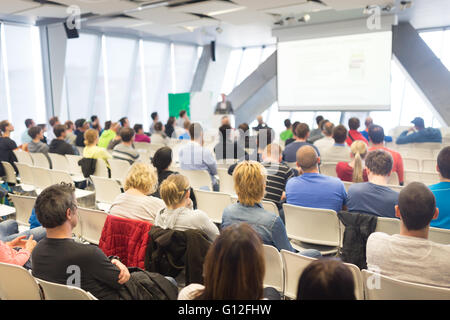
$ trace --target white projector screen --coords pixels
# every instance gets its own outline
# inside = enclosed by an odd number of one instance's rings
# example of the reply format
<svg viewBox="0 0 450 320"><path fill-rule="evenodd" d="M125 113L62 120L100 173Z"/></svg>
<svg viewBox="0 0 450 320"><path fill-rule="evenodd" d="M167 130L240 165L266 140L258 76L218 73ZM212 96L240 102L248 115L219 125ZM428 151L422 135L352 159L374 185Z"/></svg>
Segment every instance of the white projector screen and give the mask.
<svg viewBox="0 0 450 320"><path fill-rule="evenodd" d="M277 53L277 86L279 111L306 111L319 110L323 111L390 110L390 79L392 47L392 31L357 34L324 38L279 42Z"/></svg>

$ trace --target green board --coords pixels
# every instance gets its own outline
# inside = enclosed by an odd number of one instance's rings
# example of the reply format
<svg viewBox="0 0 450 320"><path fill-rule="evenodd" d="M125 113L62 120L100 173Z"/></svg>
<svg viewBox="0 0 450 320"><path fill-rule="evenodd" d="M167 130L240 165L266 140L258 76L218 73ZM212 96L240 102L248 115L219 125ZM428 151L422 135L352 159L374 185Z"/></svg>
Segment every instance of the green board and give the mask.
<svg viewBox="0 0 450 320"><path fill-rule="evenodd" d="M189 118L190 118L190 93L180 93L178 94L169 94L168 101L169 99L169 116L178 118L179 116L179 112L182 110L186 110Z"/></svg>

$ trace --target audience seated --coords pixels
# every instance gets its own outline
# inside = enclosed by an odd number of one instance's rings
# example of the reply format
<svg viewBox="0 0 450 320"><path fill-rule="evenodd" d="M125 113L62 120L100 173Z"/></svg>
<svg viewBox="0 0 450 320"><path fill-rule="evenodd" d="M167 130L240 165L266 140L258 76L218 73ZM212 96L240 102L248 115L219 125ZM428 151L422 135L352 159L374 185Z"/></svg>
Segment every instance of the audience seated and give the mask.
<svg viewBox="0 0 450 320"><path fill-rule="evenodd" d="M358 131L357 130L360 126L360 121L357 117L353 117L348 120L348 124L349 128L348 135L346 141L347 145L350 146L354 141L359 140L364 141L368 146L368 142L366 138Z"/></svg>
<svg viewBox="0 0 450 320"><path fill-rule="evenodd" d="M27 144L32 141L32 138L29 136L28 131L30 128L36 126L36 125L33 119L26 119L25 122L26 130L22 133L21 138L21 144Z"/></svg>
<svg viewBox="0 0 450 320"><path fill-rule="evenodd" d="M253 130L257 132L261 129L266 129L268 128L267 124L263 121L263 117L260 115L256 117L258 124L256 127L253 127Z"/></svg>
<svg viewBox="0 0 450 320"><path fill-rule="evenodd" d="M186 121L190 121L187 113L186 110L181 110L179 113L179 117L176 122L176 126L180 128L183 128L184 126L184 122Z"/></svg>
<svg viewBox="0 0 450 320"><path fill-rule="evenodd" d="M149 132L151 135L155 132L154 127L154 126L159 120L159 116L157 112L152 112L154 113L151 113L152 122L150 126ZM137 133L136 127L135 130Z"/></svg>
<svg viewBox="0 0 450 320"><path fill-rule="evenodd" d="M223 230L221 234L215 241L208 251L203 268L204 280L204 284L192 284L184 288L179 292L178 300L259 300L263 299L278 300L281 298L278 292L272 288L268 288L264 289L263 284L265 272L265 264L263 247L260 239L258 235L248 224L243 223L230 226Z"/></svg>
<svg viewBox="0 0 450 320"><path fill-rule="evenodd" d="M169 139L164 132L165 130L163 129L165 129L162 123L161 122L157 122L154 127L154 132L151 137L153 145L154 144L158 144L166 146L168 144L169 140Z"/></svg>
<svg viewBox="0 0 450 320"><path fill-rule="evenodd" d="M297 136L296 135L296 130L297 126L301 123L299 121L295 121L292 125L292 137L287 139L285 142L285 147L289 144L295 141L296 141Z"/></svg>
<svg viewBox="0 0 450 320"><path fill-rule="evenodd" d="M12 264L25 267L30 269L31 267L29 260L32 252L37 243L33 238L32 234L27 240L25 240L26 236L21 236L14 239L8 242L4 242L0 240L0 263L5 263Z"/></svg>
<svg viewBox="0 0 450 320"><path fill-rule="evenodd" d="M319 168L320 158L315 150L312 146L302 146L297 152L297 165L303 174L297 177L290 178L286 186L286 203L293 205L314 208L329 209L337 212L345 208L347 194L343 183L337 178L323 175L319 173Z"/></svg>
<svg viewBox="0 0 450 320"><path fill-rule="evenodd" d="M129 119L126 117L122 117L119 121L120 124L122 128L130 128L130 126Z"/></svg>
<svg viewBox="0 0 450 320"><path fill-rule="evenodd" d="M0 161L9 162L14 168L16 173L19 173L14 163L18 161L13 151L18 148L15 141L10 138L10 134L14 131L14 127L8 120L4 120L0 122ZM0 165L0 176L5 176L5 171L3 165Z"/></svg>
<svg viewBox="0 0 450 320"><path fill-rule="evenodd" d="M67 134L67 130L65 125L58 124L60 125L55 125L53 130L55 135L55 139L52 140L49 147L48 152L52 153L56 153L62 155L69 154L71 155L78 154L78 150L73 146L66 142ZM74 151L76 150L77 152Z"/></svg>
<svg viewBox="0 0 450 320"><path fill-rule="evenodd" d="M320 116L317 116L315 120L316 120L317 128L312 130L309 137L307 141L312 144L323 137L322 130L321 126L322 126L324 120L323 116L319 115Z"/></svg>
<svg viewBox="0 0 450 320"><path fill-rule="evenodd" d="M367 154L367 146L362 140L357 140L352 143L351 148L351 154L352 162L339 162L336 167L336 172L338 177L343 181L354 182L356 183L361 182L368 181L367 172L365 168L364 160Z"/></svg>
<svg viewBox="0 0 450 320"><path fill-rule="evenodd" d="M450 287L450 246L436 243L428 240L429 227L432 220L438 217L439 213L433 193L423 184L417 182L412 182L400 192L398 204L395 208L395 214L400 220L400 234L390 235L379 232L372 233L369 237L367 243L367 265L369 270L399 280L441 287Z"/></svg>
<svg viewBox="0 0 450 320"><path fill-rule="evenodd" d="M84 119L79 119L75 121L75 125L76 129L74 133L76 136L75 145L78 147L85 147L84 138L84 132L89 129L89 125L87 121Z"/></svg>
<svg viewBox="0 0 450 320"><path fill-rule="evenodd" d="M189 129L191 122L188 120L186 120L183 125L184 132L182 133L184 134L179 135L178 139L183 140L190 140Z"/></svg>
<svg viewBox="0 0 450 320"><path fill-rule="evenodd" d="M370 116L365 119L365 129L359 132L364 136L364 137L368 142L369 140L369 129L373 124L373 120Z"/></svg>
<svg viewBox="0 0 450 320"><path fill-rule="evenodd" d="M355 284L351 270L344 264L340 261L335 259L320 259L310 263L303 271L299 279L298 284L297 300L356 300L355 293Z"/></svg>
<svg viewBox="0 0 450 320"><path fill-rule="evenodd" d="M314 142L314 146L316 146L320 153L321 154L328 148L334 145L335 143L334 139L333 138L333 134L334 124L329 121L325 120L322 124L322 131L323 137L319 139Z"/></svg>
<svg viewBox="0 0 450 320"><path fill-rule="evenodd" d="M141 124L135 124L134 127L135 134L135 138L134 141L137 142L141 142L150 143L151 141L150 137L145 134L143 129L143 125Z"/></svg>
<svg viewBox="0 0 450 320"><path fill-rule="evenodd" d="M431 127L425 128L424 120L420 117L417 117L410 122L414 124L414 126L407 130L403 131L397 139L396 144L420 143L431 142L442 143L442 135L440 130Z"/></svg>
<svg viewBox="0 0 450 320"><path fill-rule="evenodd" d="M333 128L333 134L334 144L328 148L324 148L320 153L322 162L347 162L351 161L351 150L345 143L347 136L347 130L344 125L339 125Z"/></svg>
<svg viewBox="0 0 450 320"><path fill-rule="evenodd" d="M190 194L191 190L188 179L184 176L179 174L172 174L161 183L160 192L161 197L167 206L158 213L155 219L155 226L158 226L164 229L171 229L181 231L185 231L191 229L195 229L203 231L212 242L219 235L219 231L217 227L203 211L197 210L193 210L193 205L190 199Z"/></svg>
<svg viewBox="0 0 450 320"><path fill-rule="evenodd" d="M120 129L120 124L117 122L113 122L115 123L111 123L110 127L108 128L107 129L105 125L105 129L101 135L99 139L98 146L107 149L111 141L113 141L116 137Z"/></svg>
<svg viewBox="0 0 450 320"><path fill-rule="evenodd" d="M354 184L349 187L348 192L347 206L349 211L372 214L382 217L386 217L395 218L395 207L398 202L398 192L390 189L387 185L392 168L393 161L391 155L387 152L383 150L376 150L368 153L366 160L367 173L369 182Z"/></svg>
<svg viewBox="0 0 450 320"><path fill-rule="evenodd" d="M293 138L293 130L292 125L290 119L285 119L284 124L286 128L286 130L281 133L280 136L280 140L285 141L291 138Z"/></svg>
<svg viewBox="0 0 450 320"><path fill-rule="evenodd" d="M439 209L439 215L437 219L432 220L430 226L440 228L450 229L450 145L441 150L438 156L437 161L437 170L439 174L440 178L440 182L436 184L429 186L434 195L436 200L436 204Z"/></svg>
<svg viewBox="0 0 450 320"><path fill-rule="evenodd" d="M28 151L31 153L43 153L49 161L50 166L51 162L49 155L48 157L49 147L46 143L41 142L44 136L41 127L37 126L29 129L29 134L32 139L32 140L28 145Z"/></svg>
<svg viewBox="0 0 450 320"><path fill-rule="evenodd" d="M113 148L112 156L116 159L128 161L132 165L134 161L138 160L140 156L138 151L134 148L133 144L135 133L133 129L127 127L120 130L121 143L120 143Z"/></svg>
<svg viewBox="0 0 450 320"><path fill-rule="evenodd" d="M75 147L76 137L77 137L74 133L74 124L72 121L68 120L65 123L67 135L66 138L66 142Z"/></svg>
<svg viewBox="0 0 450 320"><path fill-rule="evenodd" d="M372 145L368 151L372 151L380 149L386 151L392 155L393 161L393 166L392 171L397 173L399 180L400 185L404 185L404 169L402 156L397 152L385 147L383 141L385 140L384 129L380 126L376 125L372 125L369 129L369 138Z"/></svg>
<svg viewBox="0 0 450 320"><path fill-rule="evenodd" d="M167 122L165 126L165 134L168 138L172 138L174 133L175 127L175 121L176 121L175 117L169 117ZM152 135L154 132L153 130L153 132Z"/></svg>
<svg viewBox="0 0 450 320"><path fill-rule="evenodd" d="M90 124L91 128L97 130L99 133L99 135L100 137L103 131L103 130L100 124L100 121L98 117L99 116L93 115L91 117L91 122Z"/></svg>
<svg viewBox="0 0 450 320"><path fill-rule="evenodd" d="M47 131L47 125L45 124L38 124L37 126L41 128L42 129L43 137L40 141L45 144L47 144L47 139L45 134Z"/></svg>
<svg viewBox="0 0 450 320"><path fill-rule="evenodd" d="M58 117L52 117L49 119L50 129L47 134L47 144L50 145L53 140L54 139L56 138L54 132L54 130L55 126L60 124Z"/></svg>
<svg viewBox="0 0 450 320"><path fill-rule="evenodd" d="M217 160L228 159L242 159L246 153L244 149L242 144L240 144L236 141L232 141L230 136L233 130L229 124L223 124L219 129L219 142L214 148L215 155Z"/></svg>
<svg viewBox="0 0 450 320"><path fill-rule="evenodd" d="M283 152L283 160L287 162L296 162L296 155L297 151L303 146L307 145L308 146L312 146L320 157L319 150L314 146L307 142L307 140L309 137L309 126L305 123L301 123L296 126L295 132L295 141L286 146Z"/></svg>
<svg viewBox="0 0 450 320"><path fill-rule="evenodd" d="M106 148L98 147L97 145L99 138L97 130L93 129L89 129L85 131L84 136L85 140L84 141L85 147L83 150L83 157L86 158L100 159L104 160L109 169L108 159L112 158L111 154L107 152Z"/></svg>
<svg viewBox="0 0 450 320"><path fill-rule="evenodd" d="M125 193L122 193L116 197L110 209L109 214L125 218L148 221L153 223L158 212L165 208L164 202L160 199L149 195L155 192L157 185L157 177L155 172L148 164L136 162L132 166L128 172L124 182L124 187Z"/></svg>

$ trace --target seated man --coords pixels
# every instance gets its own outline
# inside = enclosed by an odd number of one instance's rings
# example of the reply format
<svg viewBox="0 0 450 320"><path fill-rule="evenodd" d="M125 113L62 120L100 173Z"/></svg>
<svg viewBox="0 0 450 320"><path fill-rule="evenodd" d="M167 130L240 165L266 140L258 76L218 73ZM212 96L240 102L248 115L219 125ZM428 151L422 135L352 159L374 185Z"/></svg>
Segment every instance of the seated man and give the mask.
<svg viewBox="0 0 450 320"><path fill-rule="evenodd" d="M78 153L78 150L71 145L65 141L67 136L66 131L67 130L65 125L64 125L58 124L60 125L55 125L53 129L55 137L50 144L49 148L49 152L52 153L56 153L61 155L65 155L68 154L72 155L76 154L75 149Z"/></svg>
<svg viewBox="0 0 450 320"><path fill-rule="evenodd" d="M347 195L344 185L341 180L335 177L326 176L319 173L319 165L320 159L315 150L312 146L302 146L297 152L297 167L304 173L300 176L291 178L287 183L286 188L286 196L288 204L313 208L329 209L337 212L341 210L346 209L345 206Z"/></svg>
<svg viewBox="0 0 450 320"><path fill-rule="evenodd" d="M450 246L431 242L428 238L430 223L433 219L437 218L439 213L433 193L423 184L418 182L412 182L400 192L398 204L395 208L396 215L400 220L400 234L390 235L380 232L373 233L368 237L366 253L368 270L400 280L434 286L445 287L450 287Z"/></svg>
<svg viewBox="0 0 450 320"><path fill-rule="evenodd" d="M425 128L424 121L421 117L417 117L411 122L415 125L408 130L403 131L397 139L396 144L420 143L431 142L442 143L442 135L440 130L434 128L428 127L430 128Z"/></svg>
<svg viewBox="0 0 450 320"><path fill-rule="evenodd" d="M357 117L353 117L348 120L348 124L349 128L348 135L346 142L350 147L355 140L361 140L365 142L368 146L368 142L366 138L358 131L357 130L360 126L360 121Z"/></svg>
<svg viewBox="0 0 450 320"><path fill-rule="evenodd" d="M322 131L323 137L319 139L314 142L314 146L316 146L321 154L324 153L322 152L335 144L335 142L333 138L333 134L334 124L329 121L325 120L322 124Z"/></svg>
<svg viewBox="0 0 450 320"><path fill-rule="evenodd" d="M135 161L139 159L139 152L133 147L133 143L135 134L134 130L128 127L120 129L121 142L113 148L113 152L112 154L114 159L124 160L129 162L131 165Z"/></svg>
<svg viewBox="0 0 450 320"><path fill-rule="evenodd" d="M31 153L43 153L46 157L49 163L49 165L51 164L51 160L48 154L49 150L49 146L41 141L44 137L43 131L41 127L37 126L33 127L31 127L28 132L32 140L28 145L28 151Z"/></svg>
<svg viewBox="0 0 450 320"><path fill-rule="evenodd" d="M345 144L345 141L347 137L347 130L344 125L339 125L333 128L333 133L334 145L321 149L321 156L322 162L351 162L351 151L350 147Z"/></svg>
<svg viewBox="0 0 450 320"><path fill-rule="evenodd" d="M286 146L283 152L283 160L287 162L296 162L296 155L297 151L303 146L308 145L313 147L316 151L319 156L320 156L319 150L314 146L310 144L307 140L309 137L310 132L309 127L306 123L301 123L296 126L295 131L295 141Z"/></svg>
<svg viewBox="0 0 450 320"><path fill-rule="evenodd" d="M450 145L441 150L438 156L437 161L437 170L439 173L440 179L440 183L429 186L430 189L433 193L436 199L436 204L439 209L439 217L431 222L431 227L450 229Z"/></svg>
<svg viewBox="0 0 450 320"><path fill-rule="evenodd" d="M291 138L293 138L293 131L292 124L290 120L291 119L285 119L284 124L286 128L286 130L281 133L280 136L280 140L285 141Z"/></svg>
<svg viewBox="0 0 450 320"><path fill-rule="evenodd" d="M347 206L349 211L372 214L382 217L386 217L395 218L395 207L398 202L398 192L390 189L387 185L392 168L393 161L391 155L387 152L383 150L376 150L368 153L366 157L365 162L367 168L368 182L360 183L355 183L350 186L348 190Z"/></svg>
<svg viewBox="0 0 450 320"><path fill-rule="evenodd" d="M322 128L323 121L325 120L323 116L319 115L320 116L317 116L315 120L316 120L317 128L312 130L308 139L308 142L312 144L323 137Z"/></svg>

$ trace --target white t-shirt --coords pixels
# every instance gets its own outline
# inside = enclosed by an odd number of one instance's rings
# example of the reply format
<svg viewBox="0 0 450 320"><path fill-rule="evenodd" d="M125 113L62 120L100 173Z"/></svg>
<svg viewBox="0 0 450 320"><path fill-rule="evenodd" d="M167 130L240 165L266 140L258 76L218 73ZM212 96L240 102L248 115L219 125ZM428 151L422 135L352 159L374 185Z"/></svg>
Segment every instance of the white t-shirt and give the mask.
<svg viewBox="0 0 450 320"><path fill-rule="evenodd" d="M158 212L159 212L166 207L164 201L158 198L151 196L140 196L126 193L122 193L116 197L112 205L109 213L112 215L124 218L147 221L154 223L155 218Z"/></svg>
<svg viewBox="0 0 450 320"><path fill-rule="evenodd" d="M443 287L450 287L450 245L446 245L435 243L429 240L415 237L404 236L399 234L391 235L379 232L375 232L370 235L367 242L366 258L368 270L375 272L379 271L383 275L399 280L410 282Z"/></svg>

